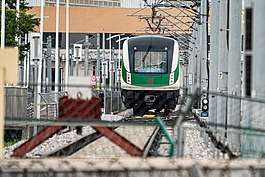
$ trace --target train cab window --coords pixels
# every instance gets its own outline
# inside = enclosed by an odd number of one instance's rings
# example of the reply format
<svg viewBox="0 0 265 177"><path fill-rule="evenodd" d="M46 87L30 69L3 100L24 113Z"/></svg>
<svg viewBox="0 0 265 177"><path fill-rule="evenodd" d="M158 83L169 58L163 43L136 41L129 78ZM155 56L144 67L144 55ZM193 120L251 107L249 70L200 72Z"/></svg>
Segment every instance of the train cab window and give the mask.
<svg viewBox="0 0 265 177"><path fill-rule="evenodd" d="M167 51L152 51L147 49L146 51L134 51L134 72L137 73L167 73L168 68L167 65Z"/></svg>

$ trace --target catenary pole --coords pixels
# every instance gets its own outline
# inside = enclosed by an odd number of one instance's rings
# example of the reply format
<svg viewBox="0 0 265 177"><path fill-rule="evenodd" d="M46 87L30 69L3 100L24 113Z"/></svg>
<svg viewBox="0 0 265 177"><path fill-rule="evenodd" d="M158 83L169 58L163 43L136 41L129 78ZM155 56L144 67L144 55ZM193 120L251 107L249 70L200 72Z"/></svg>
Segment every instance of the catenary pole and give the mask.
<svg viewBox="0 0 265 177"><path fill-rule="evenodd" d="M265 100L265 83L263 78L265 74L265 63L264 59L265 53L263 46L265 46L265 38L264 33L265 23L264 19L265 15L265 0L255 0L253 10L253 29L252 27L253 33L253 60L251 80L251 97L254 99L261 99ZM264 119L265 103L258 103L252 102L253 109L253 113L251 116L253 120L250 120L251 124L250 126L255 129L256 128L264 128L265 121ZM248 142L253 142L252 146L255 150L258 153L254 156L260 158L265 154L265 150L264 148L265 144L265 140L264 136L257 136L252 135Z"/></svg>
<svg viewBox="0 0 265 177"><path fill-rule="evenodd" d="M218 92L223 93L227 93L227 71L228 73L227 66L228 51L227 46L227 0L220 0L220 4L219 23L219 48L218 69L218 89L217 87ZM227 117L227 110L226 112L227 106L227 101L226 97L222 97L220 95L217 99L217 124L223 126L218 126L217 128L217 132L218 136L222 139L224 139L225 135L225 129Z"/></svg>
<svg viewBox="0 0 265 177"><path fill-rule="evenodd" d="M252 0L245 0L244 3L244 52L243 73L243 83L242 96L245 97L250 97L251 95L251 77L252 73L251 70L253 63L252 65L253 45L252 35L253 33L252 29L253 22L252 18L253 14L253 7ZM253 104L251 101L247 100L242 100L242 115L241 126L246 127L250 127L251 125L252 115L252 111L249 111L253 108ZM249 147L253 145L250 140L253 137L247 133L242 132L241 137L242 135L241 142L241 153L243 157L246 157L248 153L247 150Z"/></svg>
<svg viewBox="0 0 265 177"><path fill-rule="evenodd" d="M209 80L210 78L209 85L209 90L212 92L216 92L218 84L217 80L218 76L218 68L219 48L219 18L220 6L220 2L218 1L212 1L211 4L211 17L210 15L211 20L210 45L210 73ZM213 124L213 125L217 123L217 98L214 94L210 94L209 97L209 122ZM216 127L217 126L211 126L215 131Z"/></svg>
<svg viewBox="0 0 265 177"><path fill-rule="evenodd" d="M230 0L229 9L229 42L228 65L228 95L241 96L241 41L242 7L242 0ZM228 133L227 137L230 148L234 151L239 151L240 141L240 132L238 131L235 132L234 129L229 128L229 126L233 126L240 127L240 120L241 108L240 99L228 98L227 124L228 129Z"/></svg>
<svg viewBox="0 0 265 177"><path fill-rule="evenodd" d="M200 58L201 71L200 69L201 76L201 80L200 78L201 84L201 90L203 91L207 91L208 87L208 76L207 69L208 65L207 50L208 41L207 30L208 32L207 25L207 8L208 0L202 0L201 3L201 26L200 24L201 29L200 34L201 32L200 38L201 36L200 47L201 45ZM207 96L206 92L205 94L204 92L201 99L206 98Z"/></svg>
<svg viewBox="0 0 265 177"><path fill-rule="evenodd" d="M220 2L218 1L211 1L211 17L210 15L211 20L210 43L210 66L209 87L209 91L214 92L218 91L217 90L218 84L217 77L218 79L218 73L219 43L219 20L220 6ZM213 94L209 94L209 123L211 123L210 129L214 131L216 131L217 115L217 96ZM215 159L215 148L216 147L212 146L213 156Z"/></svg>

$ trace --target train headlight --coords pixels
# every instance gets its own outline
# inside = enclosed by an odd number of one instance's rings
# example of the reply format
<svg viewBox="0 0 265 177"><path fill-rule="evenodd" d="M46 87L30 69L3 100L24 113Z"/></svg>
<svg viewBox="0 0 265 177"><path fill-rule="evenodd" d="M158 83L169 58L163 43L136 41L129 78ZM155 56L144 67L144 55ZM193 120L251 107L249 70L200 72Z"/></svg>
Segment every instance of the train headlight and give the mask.
<svg viewBox="0 0 265 177"><path fill-rule="evenodd" d="M127 72L127 83L130 84L131 84L131 73Z"/></svg>
<svg viewBox="0 0 265 177"><path fill-rule="evenodd" d="M203 98L202 101L202 110L203 112L207 112L209 107L208 104L209 102L207 98Z"/></svg>
<svg viewBox="0 0 265 177"><path fill-rule="evenodd" d="M170 85L174 84L174 73L172 73L170 74L169 83Z"/></svg>

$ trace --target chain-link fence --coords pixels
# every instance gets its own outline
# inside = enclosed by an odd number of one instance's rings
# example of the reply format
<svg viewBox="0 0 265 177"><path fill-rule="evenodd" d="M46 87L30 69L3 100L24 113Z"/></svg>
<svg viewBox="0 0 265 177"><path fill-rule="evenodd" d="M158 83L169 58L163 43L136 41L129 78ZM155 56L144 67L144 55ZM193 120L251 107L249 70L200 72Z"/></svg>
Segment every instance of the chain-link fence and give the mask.
<svg viewBox="0 0 265 177"><path fill-rule="evenodd" d="M130 155L142 156L149 140L158 138L152 137L155 127L159 126L155 119L150 117L152 114L158 117L163 114L149 112L148 115L141 117L134 117L131 109L126 110L122 105L122 101L120 91L103 90L97 91L93 91L91 99L83 98L81 94L73 98L63 92L59 94L53 93L41 93L40 110L40 119L36 119L33 114L35 110L33 99L34 95L32 91L26 89L26 114L16 117L6 117L6 126L14 125L28 127L28 131L23 129L24 136L14 145L6 144L6 157L10 158L14 152L24 151L22 157L45 157L54 151L68 156L89 158L92 157L101 156L106 149L105 157L124 156L132 156ZM264 158L264 128L263 124L264 100L245 98L235 95L230 95L211 92L206 92L200 93L200 89L189 92L184 88L177 107L173 110L167 116L161 117L168 126L164 126L166 130L162 134L168 133L173 139L175 157L201 158L205 159L228 158ZM156 144L156 153L152 154L167 156L171 145L168 140L164 135L160 135ZM208 117L202 116L202 112L198 103L202 94L208 95L209 101L209 113ZM9 106L10 110L15 109L18 105L15 103ZM26 141L32 141L28 144L25 144L23 150L23 143ZM133 149L128 151L124 146L127 146ZM64 147L72 150L67 152ZM27 137L32 137L36 139L27 139ZM85 150L86 145L90 150ZM79 157L75 155L79 153Z"/></svg>
<svg viewBox="0 0 265 177"><path fill-rule="evenodd" d="M264 124L264 106L265 100L249 98L236 95L229 95L224 93L212 92L204 92L198 93L196 91L186 96L188 98L182 111L183 116L187 116L189 109L193 111L198 129L205 145L205 147L209 147L213 158L222 158L224 157L233 158L237 157L242 158L252 158L259 159L264 157L264 145L265 141L264 137L265 133ZM207 94L209 99L209 108L207 117L203 116L203 111L200 109L193 109L198 106L196 100L200 100L202 94ZM190 99L193 106L188 105ZM181 149L179 150L183 153Z"/></svg>
<svg viewBox="0 0 265 177"><path fill-rule="evenodd" d="M6 159L6 163L12 164L13 157L49 159L48 157L59 158L65 157L72 159L81 159L86 160L98 158L125 160L132 157L160 157L173 158L172 163L175 158L203 159L202 163L196 163L197 167L183 166L184 171L178 173L184 173L188 176L201 174L201 176L206 175L205 171L201 170L206 168L205 163L209 160L232 159L236 158L241 159L247 159L252 158L259 159L263 158L264 150L264 131L263 124L264 100L245 98L235 95L222 94L215 92L202 92L198 89L193 89L192 93L185 89L181 90L182 95L179 99L179 103L176 108L171 110L168 116L162 116L163 110L159 113L150 112L142 117L135 117L132 110L122 108L120 95L119 91L112 91L107 89L99 91L93 91L91 99L83 98L81 93L73 97L64 93L57 94L49 93L41 93L41 110L40 119L36 119L34 112L34 104L30 90L26 91L26 105L30 103L33 109L25 108L27 112L26 116L10 117L6 117L6 125L14 124L29 127L30 133L35 136L23 136L14 144L5 144L4 155ZM203 116L198 100L201 100L201 95L208 95L209 101L208 117ZM239 168L234 166L228 169L223 167L219 172L213 169L220 167L217 164L207 168L215 172L213 174L217 176L226 171L230 174L235 174ZM55 104L57 112L46 112L45 106ZM41 164L43 171L50 173L49 169L45 170L45 160ZM170 170L158 165L156 169L164 170L169 172ZM253 168L245 171L246 174L252 174ZM157 173L163 176L173 175L170 173ZM15 109L18 104L14 104L8 107ZM30 168L30 167L17 166L17 169ZM69 170L64 174L71 174L76 172ZM162 120L162 125L158 123L157 118ZM76 171L82 171L82 168L76 168ZM155 163L156 159L153 162L149 161L146 163ZM9 172L3 172L3 174L9 174ZM177 174L179 169L174 170ZM149 174L152 172L144 171ZM36 172L42 172L37 169ZM107 164L104 168L108 168ZM12 135L10 137L14 139Z"/></svg>

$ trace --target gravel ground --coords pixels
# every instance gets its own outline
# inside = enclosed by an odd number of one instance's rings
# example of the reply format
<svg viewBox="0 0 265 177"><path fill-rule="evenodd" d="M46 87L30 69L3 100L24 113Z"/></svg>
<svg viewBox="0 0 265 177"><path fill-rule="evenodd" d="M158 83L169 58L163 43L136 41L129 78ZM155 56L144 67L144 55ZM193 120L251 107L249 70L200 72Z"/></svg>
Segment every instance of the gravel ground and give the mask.
<svg viewBox="0 0 265 177"><path fill-rule="evenodd" d="M197 130L195 122L190 121L184 123L184 143L185 141L184 150L184 157L188 158L197 159L212 159L212 154L210 148L205 145L204 140L200 135L200 132ZM98 140L90 144L86 147L69 157L72 158L82 158L111 157L123 157L128 156L125 152L115 145L107 140L107 139L103 137ZM26 154L26 157L31 158L37 158L41 156L41 154L46 154L70 143L77 139L81 138L82 135L77 135L75 131L70 131L55 135L40 145L30 152ZM116 130L125 137L129 139L136 145L141 148L142 148L153 130L153 127L146 126L137 126L131 127L125 126L121 126ZM118 120L125 116L129 116L131 114L131 110L127 110L119 115L118 116L114 115L103 116L102 119L107 120ZM6 147L4 151L4 156L7 160L12 153L14 149L25 141L22 141L17 143L10 147ZM83 135L88 135L95 131L89 126L83 128ZM167 154L168 150L168 145L162 145L159 151L163 154ZM171 134L174 131L169 130Z"/></svg>
<svg viewBox="0 0 265 177"><path fill-rule="evenodd" d="M184 130L184 157L188 158L199 159L212 159L213 157L213 155L211 149L211 143L207 143L203 142L205 141L204 137L201 137L200 134L201 134L199 130L196 127L196 123L192 121L188 121L190 122L186 122L183 124Z"/></svg>

